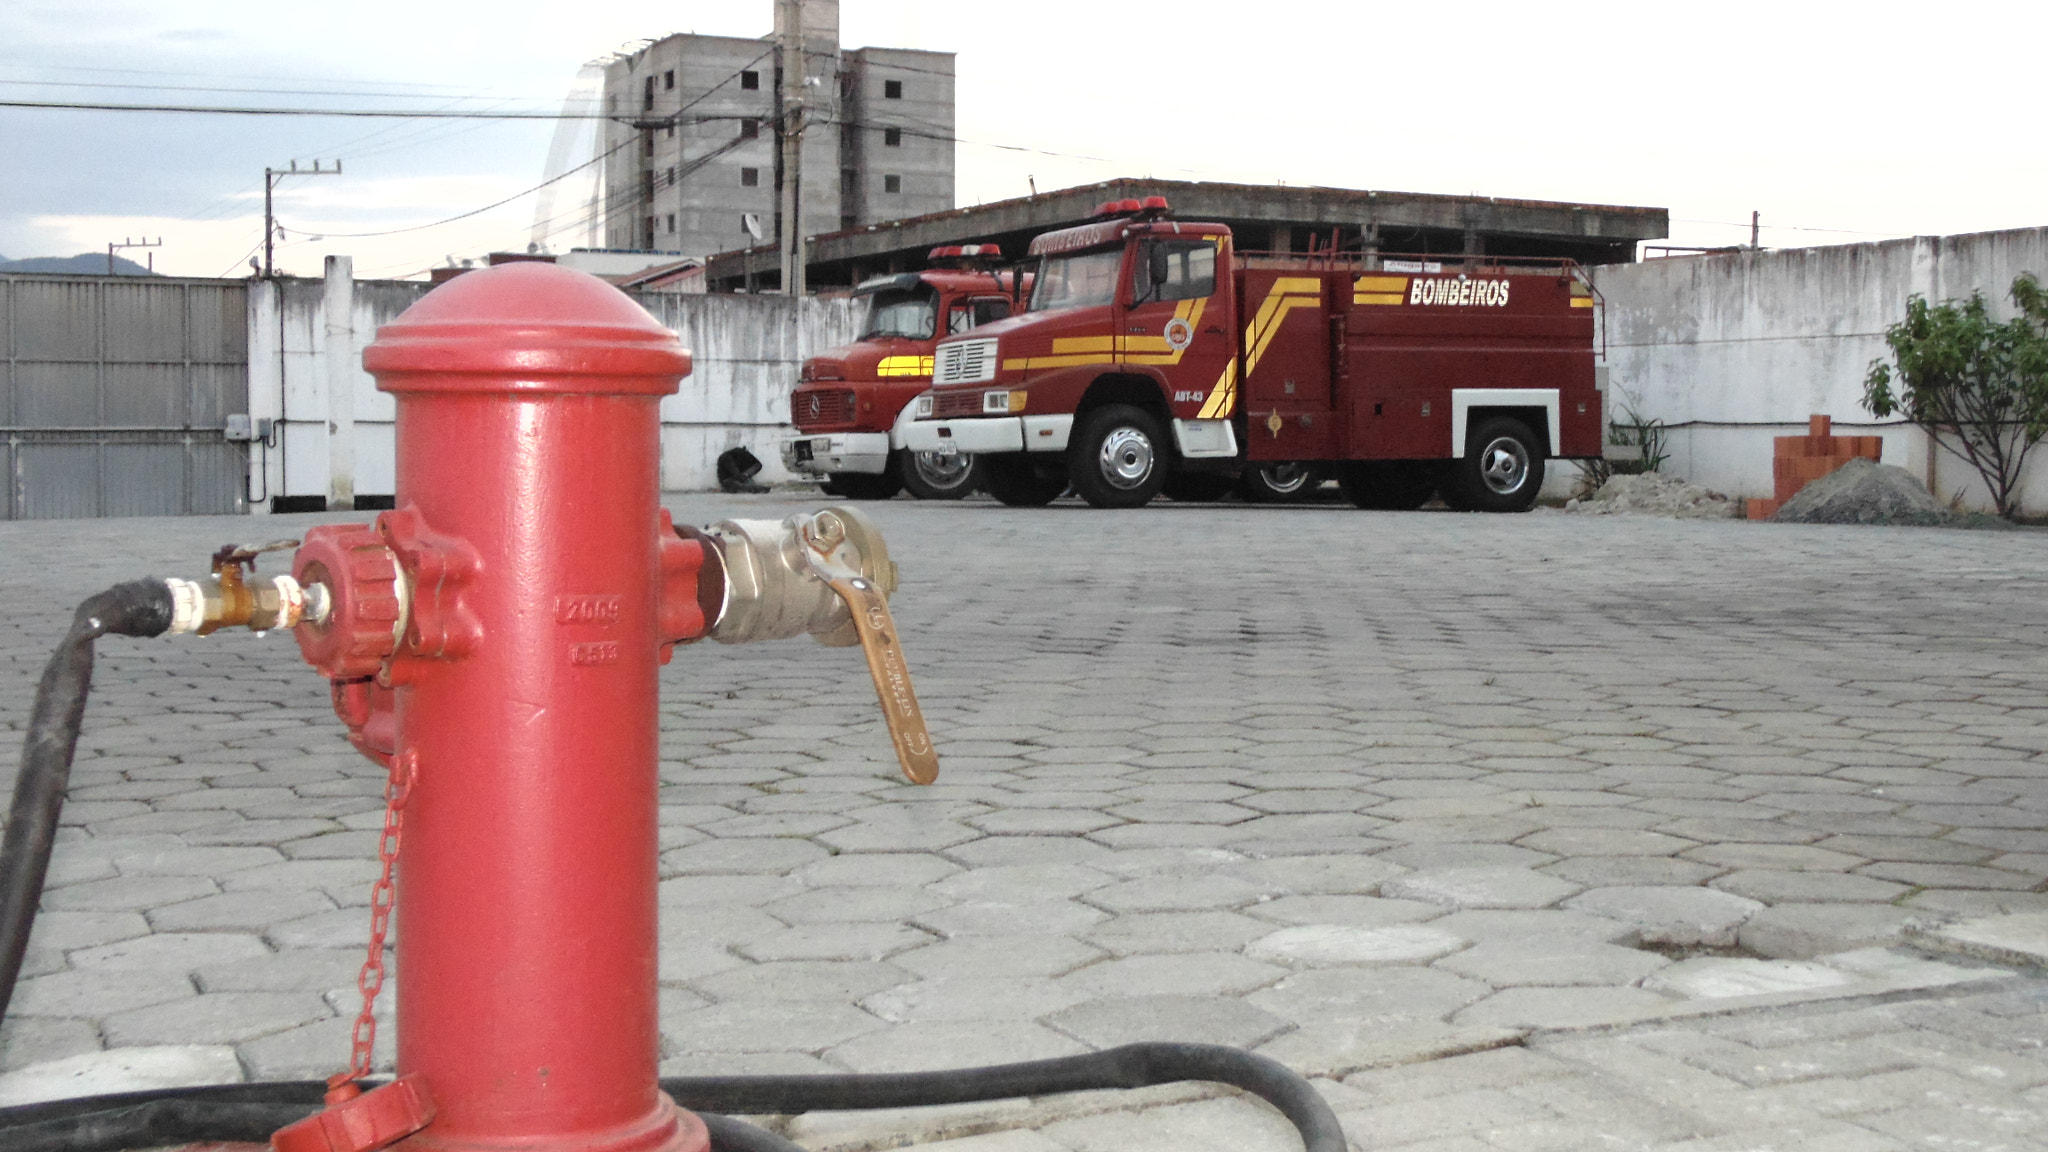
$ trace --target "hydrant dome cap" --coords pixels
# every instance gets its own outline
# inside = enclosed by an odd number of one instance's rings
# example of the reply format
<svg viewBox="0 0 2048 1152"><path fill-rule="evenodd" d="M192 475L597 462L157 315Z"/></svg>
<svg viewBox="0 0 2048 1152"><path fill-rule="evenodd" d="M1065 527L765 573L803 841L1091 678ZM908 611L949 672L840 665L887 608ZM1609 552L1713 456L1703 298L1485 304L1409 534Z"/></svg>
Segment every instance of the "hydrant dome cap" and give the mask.
<svg viewBox="0 0 2048 1152"><path fill-rule="evenodd" d="M618 289L589 274L540 262L517 262L463 274L428 293L380 331L376 342L364 350L363 363L385 391L475 391L564 392L663 395L675 392L692 363L676 335Z"/></svg>

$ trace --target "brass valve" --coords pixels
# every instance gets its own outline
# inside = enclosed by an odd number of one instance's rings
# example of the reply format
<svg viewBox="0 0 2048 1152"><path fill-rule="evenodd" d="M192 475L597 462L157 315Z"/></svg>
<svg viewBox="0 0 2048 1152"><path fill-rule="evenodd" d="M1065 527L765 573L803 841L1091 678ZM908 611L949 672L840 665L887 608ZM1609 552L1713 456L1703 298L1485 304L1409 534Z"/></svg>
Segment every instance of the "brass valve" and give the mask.
<svg viewBox="0 0 2048 1152"><path fill-rule="evenodd" d="M306 589L287 573L252 583L246 577L254 575L257 556L298 547L301 541L286 538L259 545L225 545L214 554L207 582L171 578L165 581L173 597L174 615L168 634L190 633L205 636L224 627L245 626L260 633L275 628L292 628L304 620L323 620L332 607L328 589L320 584Z"/></svg>

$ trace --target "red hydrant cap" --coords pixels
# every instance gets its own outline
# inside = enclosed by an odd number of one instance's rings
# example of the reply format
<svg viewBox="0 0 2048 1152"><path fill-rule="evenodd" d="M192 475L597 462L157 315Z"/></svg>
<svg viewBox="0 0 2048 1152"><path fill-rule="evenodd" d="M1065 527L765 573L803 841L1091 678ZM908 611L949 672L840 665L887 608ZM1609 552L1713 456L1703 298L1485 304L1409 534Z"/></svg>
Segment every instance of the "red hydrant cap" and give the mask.
<svg viewBox="0 0 2048 1152"><path fill-rule="evenodd" d="M379 332L377 341L363 351L364 365L384 391L530 392L663 395L675 392L692 361L677 337L618 289L588 274L540 262L515 262L461 275L434 289Z"/></svg>

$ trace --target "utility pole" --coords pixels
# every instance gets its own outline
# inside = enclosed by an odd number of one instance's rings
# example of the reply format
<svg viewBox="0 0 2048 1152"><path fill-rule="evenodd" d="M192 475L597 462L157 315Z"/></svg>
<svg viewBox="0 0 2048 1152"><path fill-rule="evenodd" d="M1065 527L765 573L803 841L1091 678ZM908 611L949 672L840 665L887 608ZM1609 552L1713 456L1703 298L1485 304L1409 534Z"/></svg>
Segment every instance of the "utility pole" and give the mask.
<svg viewBox="0 0 2048 1152"><path fill-rule="evenodd" d="M107 257L107 276L115 275L115 249L138 248L147 248L152 249L163 245L163 238L161 234L156 242L149 241L145 235L139 242L126 238L120 243L109 242ZM148 269L153 272L153 252L148 254Z"/></svg>
<svg viewBox="0 0 2048 1152"><path fill-rule="evenodd" d="M781 175L779 236L781 285L786 295L801 296L805 289L805 266L801 211L802 136L804 128L806 73L803 0L777 0L780 59L780 76L778 132Z"/></svg>
<svg viewBox="0 0 2048 1152"><path fill-rule="evenodd" d="M1760 211L1753 210L1752 215L1750 248L1754 250L1760 248Z"/></svg>
<svg viewBox="0 0 2048 1152"><path fill-rule="evenodd" d="M311 169L301 169L295 160L290 161L290 167L286 169L265 168L264 230L262 276L268 278L274 275L274 242L277 231L273 207L273 193L278 182L285 177L297 175L339 175L342 171L342 162L338 159L332 169L323 168L320 161L316 159Z"/></svg>

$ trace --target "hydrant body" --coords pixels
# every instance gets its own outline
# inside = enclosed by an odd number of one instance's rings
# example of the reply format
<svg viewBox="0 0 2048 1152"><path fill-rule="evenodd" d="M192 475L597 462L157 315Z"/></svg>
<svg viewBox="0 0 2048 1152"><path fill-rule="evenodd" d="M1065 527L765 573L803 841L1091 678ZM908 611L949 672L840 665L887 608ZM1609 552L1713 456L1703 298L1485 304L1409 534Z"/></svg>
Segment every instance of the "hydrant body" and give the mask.
<svg viewBox="0 0 2048 1152"><path fill-rule="evenodd" d="M705 631L693 579L702 545L675 536L659 506L659 404L690 367L676 338L616 290L591 277L539 263L516 263L456 278L382 330L364 363L397 402L397 505L353 551L329 549L326 567L349 567L354 614L307 642L309 655L388 648L371 681L352 682L396 709L386 735L404 790L397 915L402 946L398 1001L397 1072L423 1076L439 1114L400 1148L540 1152L702 1152L708 1145L702 1124L657 1089L657 670L668 645ZM376 609L388 578L396 613ZM320 568L320 555L302 549L300 569Z"/></svg>

